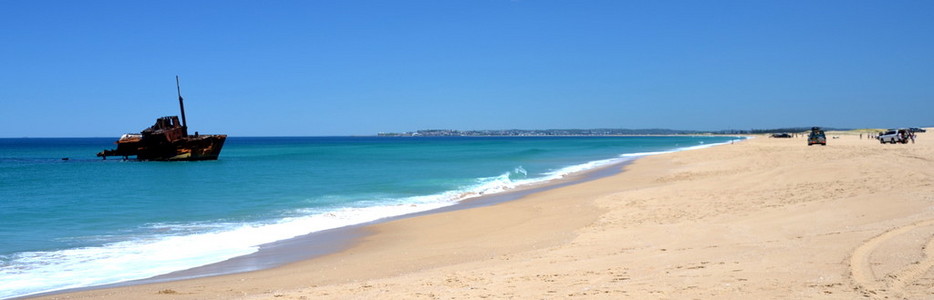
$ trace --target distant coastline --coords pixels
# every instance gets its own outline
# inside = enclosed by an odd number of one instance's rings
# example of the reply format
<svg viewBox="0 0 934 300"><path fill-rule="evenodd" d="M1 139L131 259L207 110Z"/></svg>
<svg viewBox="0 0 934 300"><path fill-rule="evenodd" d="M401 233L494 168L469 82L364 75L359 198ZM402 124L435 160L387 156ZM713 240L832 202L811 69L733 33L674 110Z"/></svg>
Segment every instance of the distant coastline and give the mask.
<svg viewBox="0 0 934 300"><path fill-rule="evenodd" d="M442 129L429 129L410 132L392 133L378 133L378 136L420 136L427 137L450 136L613 136L644 135L692 135L715 134L754 134L796 132L804 132L810 130L810 127L794 127L790 128L762 129L704 131L692 130L658 129L620 129L610 128L588 129L548 129L532 130L518 129L496 130L464 130ZM849 130L851 129L831 128L825 128L825 130Z"/></svg>

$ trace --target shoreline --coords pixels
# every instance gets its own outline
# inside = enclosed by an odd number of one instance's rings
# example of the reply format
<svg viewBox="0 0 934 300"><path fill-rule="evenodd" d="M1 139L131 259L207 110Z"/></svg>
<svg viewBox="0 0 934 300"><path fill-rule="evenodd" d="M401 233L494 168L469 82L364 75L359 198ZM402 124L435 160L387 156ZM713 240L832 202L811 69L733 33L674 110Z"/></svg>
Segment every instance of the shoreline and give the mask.
<svg viewBox="0 0 934 300"><path fill-rule="evenodd" d="M87 291L180 281L219 276L232 275L272 269L293 263L339 253L349 248L359 240L370 234L366 228L384 223L434 214L484 207L516 200L537 193L569 186L610 176L623 172L623 168L639 158L655 154L647 154L627 158L612 164L570 174L562 178L534 183L503 192L489 195L483 195L462 200L455 204L423 211L388 217L373 221L320 231L270 243L259 245L260 249L256 252L219 262L146 278L115 283L59 290L11 298L12 299L25 299L40 298Z"/></svg>
<svg viewBox="0 0 934 300"><path fill-rule="evenodd" d="M361 229L365 236L344 251L267 270L187 280L46 296L50 299L162 299L245 298L249 299L386 298L562 298L580 296L607 298L783 298L920 298L932 296L934 255L930 255L934 226L934 144L922 133L915 144L885 145L848 134L829 140L827 146L806 146L803 138L783 139L755 138L731 145L643 157L626 166L624 173L533 194L517 200L465 210L437 213L380 223Z"/></svg>
<svg viewBox="0 0 934 300"><path fill-rule="evenodd" d="M452 205L396 216L388 217L373 221L325 230L261 245L257 252L210 264L172 272L147 278L114 283L58 290L17 297L14 299L42 297L103 289L129 287L140 285L162 283L216 276L232 275L275 268L291 263L336 253L346 249L366 235L366 227L408 218L414 218L426 215L482 207L515 200L529 195L618 174L625 166L642 157L667 153L693 150L727 144L749 138L744 136L736 136L735 140L706 145L703 144L658 152L632 153L613 158L614 162L588 169L568 173L556 178L521 185L503 192L465 198Z"/></svg>

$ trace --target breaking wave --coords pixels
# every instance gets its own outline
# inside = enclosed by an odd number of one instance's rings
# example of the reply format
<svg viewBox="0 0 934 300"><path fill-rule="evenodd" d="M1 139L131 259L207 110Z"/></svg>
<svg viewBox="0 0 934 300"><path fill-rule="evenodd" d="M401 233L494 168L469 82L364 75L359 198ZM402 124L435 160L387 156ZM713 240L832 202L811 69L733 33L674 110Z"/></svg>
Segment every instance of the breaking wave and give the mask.
<svg viewBox="0 0 934 300"><path fill-rule="evenodd" d="M454 205L464 200L508 191L523 186L545 182L627 161L638 157L714 146L719 144L701 144L669 151L622 154L615 158L592 161L533 175L520 166L496 176L480 178L470 185L437 194L399 198L371 199L364 205L323 208L313 208L290 212L292 216L266 222L244 223L182 224L150 224L151 234L138 236L130 240L110 243L102 246L50 251L23 252L0 258L0 298L23 296L66 289L115 283L146 278L219 262L258 251L261 245L320 231L380 220Z"/></svg>

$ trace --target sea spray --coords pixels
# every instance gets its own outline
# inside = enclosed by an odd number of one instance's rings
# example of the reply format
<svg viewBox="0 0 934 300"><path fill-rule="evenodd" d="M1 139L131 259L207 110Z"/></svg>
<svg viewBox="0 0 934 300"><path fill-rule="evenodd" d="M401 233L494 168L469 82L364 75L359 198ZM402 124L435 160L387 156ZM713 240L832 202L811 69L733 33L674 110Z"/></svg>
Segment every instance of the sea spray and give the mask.
<svg viewBox="0 0 934 300"><path fill-rule="evenodd" d="M112 139L51 139L47 141L24 139L0 139L0 207L0 240L17 242L0 244L0 298L140 279L217 262L258 251L260 245L305 234L453 205L466 199L503 192L618 163L639 156L728 143L733 137L586 137L442 138L232 138L228 141L223 158L219 161L187 163L143 163L85 159ZM72 157L64 163L54 157Z"/></svg>

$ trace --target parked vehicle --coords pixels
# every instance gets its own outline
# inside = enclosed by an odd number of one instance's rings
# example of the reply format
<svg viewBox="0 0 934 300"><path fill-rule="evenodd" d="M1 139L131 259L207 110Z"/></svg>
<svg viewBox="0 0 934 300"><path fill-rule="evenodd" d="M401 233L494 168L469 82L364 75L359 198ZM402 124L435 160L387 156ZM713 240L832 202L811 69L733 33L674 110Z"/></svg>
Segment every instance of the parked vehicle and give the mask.
<svg viewBox="0 0 934 300"><path fill-rule="evenodd" d="M776 133L771 135L772 138L792 138L792 135L788 133Z"/></svg>
<svg viewBox="0 0 934 300"><path fill-rule="evenodd" d="M926 132L926 130L922 128L909 128L909 131L913 133L915 132L924 133Z"/></svg>
<svg viewBox="0 0 934 300"><path fill-rule="evenodd" d="M826 144L826 137L824 131L819 127L813 127L808 137L808 146L810 146L814 144L819 144L825 146Z"/></svg>
<svg viewBox="0 0 934 300"><path fill-rule="evenodd" d="M907 129L902 128L900 129L891 129L879 135L878 138L881 144L890 143L894 144L897 143L908 143L911 132Z"/></svg>

